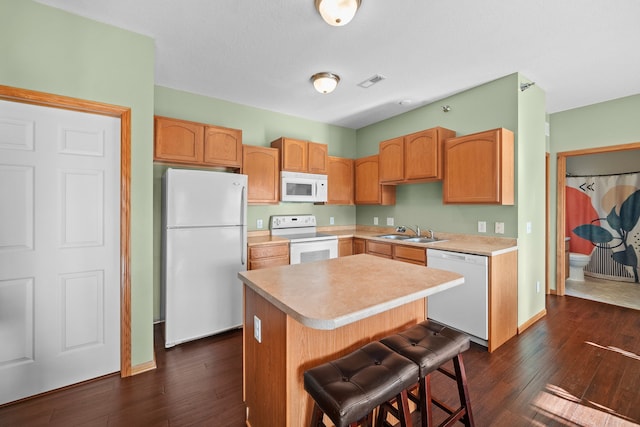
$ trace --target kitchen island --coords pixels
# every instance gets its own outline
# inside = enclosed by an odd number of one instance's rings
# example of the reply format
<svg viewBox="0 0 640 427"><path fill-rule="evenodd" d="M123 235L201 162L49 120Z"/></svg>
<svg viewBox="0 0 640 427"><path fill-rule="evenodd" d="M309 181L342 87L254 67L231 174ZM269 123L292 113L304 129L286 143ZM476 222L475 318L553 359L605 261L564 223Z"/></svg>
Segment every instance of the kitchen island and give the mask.
<svg viewBox="0 0 640 427"><path fill-rule="evenodd" d="M247 426L254 427L285 426L294 427L308 425L313 402L303 388L303 372L310 368L348 353L369 342L404 329L425 319L425 297L463 283L463 277L459 274L362 254L317 262L241 272L237 275L244 284L243 375L243 394L247 409Z"/></svg>

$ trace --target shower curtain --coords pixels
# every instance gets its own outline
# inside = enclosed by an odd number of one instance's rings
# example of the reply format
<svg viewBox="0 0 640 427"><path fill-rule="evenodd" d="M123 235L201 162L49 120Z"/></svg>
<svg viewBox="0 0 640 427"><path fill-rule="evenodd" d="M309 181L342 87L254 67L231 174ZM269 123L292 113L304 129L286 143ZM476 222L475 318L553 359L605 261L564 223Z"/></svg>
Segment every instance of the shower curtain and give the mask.
<svg viewBox="0 0 640 427"><path fill-rule="evenodd" d="M591 255L591 261L585 269L585 274L610 280L625 281L638 283L638 259L640 254L640 172L626 174L589 176L566 176L566 224L567 236L571 238L569 251Z"/></svg>

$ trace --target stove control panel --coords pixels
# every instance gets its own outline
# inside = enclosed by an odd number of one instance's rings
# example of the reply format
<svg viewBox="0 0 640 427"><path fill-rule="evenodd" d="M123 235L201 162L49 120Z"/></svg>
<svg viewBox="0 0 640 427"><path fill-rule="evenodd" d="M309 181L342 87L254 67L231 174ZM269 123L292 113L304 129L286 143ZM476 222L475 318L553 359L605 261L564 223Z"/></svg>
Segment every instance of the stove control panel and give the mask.
<svg viewBox="0 0 640 427"><path fill-rule="evenodd" d="M316 227L316 220L315 215L285 215L271 216L270 221L270 228L273 229L294 228L309 227Z"/></svg>

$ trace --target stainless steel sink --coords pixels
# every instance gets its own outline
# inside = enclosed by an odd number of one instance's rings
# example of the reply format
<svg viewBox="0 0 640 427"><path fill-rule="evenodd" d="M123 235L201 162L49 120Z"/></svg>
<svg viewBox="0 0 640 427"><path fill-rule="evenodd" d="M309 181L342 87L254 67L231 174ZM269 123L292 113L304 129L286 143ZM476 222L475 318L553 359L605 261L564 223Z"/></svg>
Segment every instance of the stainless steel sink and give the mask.
<svg viewBox="0 0 640 427"><path fill-rule="evenodd" d="M435 238L419 237L414 237L412 238L405 239L403 240L407 242L420 243L425 243L442 242L446 240L439 239Z"/></svg>
<svg viewBox="0 0 640 427"><path fill-rule="evenodd" d="M405 240L410 238L410 236L398 234L385 234L383 235L379 235L375 237L386 239L397 240Z"/></svg>

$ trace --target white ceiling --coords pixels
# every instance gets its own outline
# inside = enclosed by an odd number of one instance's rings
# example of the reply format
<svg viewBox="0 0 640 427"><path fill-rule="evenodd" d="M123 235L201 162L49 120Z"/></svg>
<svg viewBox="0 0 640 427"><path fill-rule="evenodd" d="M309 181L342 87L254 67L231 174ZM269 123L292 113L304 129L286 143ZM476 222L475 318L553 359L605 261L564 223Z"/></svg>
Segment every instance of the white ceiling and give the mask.
<svg viewBox="0 0 640 427"><path fill-rule="evenodd" d="M152 37L156 45L155 84L322 122L356 129L515 72L520 72L544 90L547 96L547 112L551 113L640 93L640 0L362 0L362 6L351 23L343 27L331 27L323 22L315 9L313 0L39 0L43 3L83 16ZM315 92L308 78L321 70L337 73L342 79L335 92L324 96ZM386 79L367 90L357 84L376 74L384 75ZM411 105L399 105L399 100L412 100Z"/></svg>

